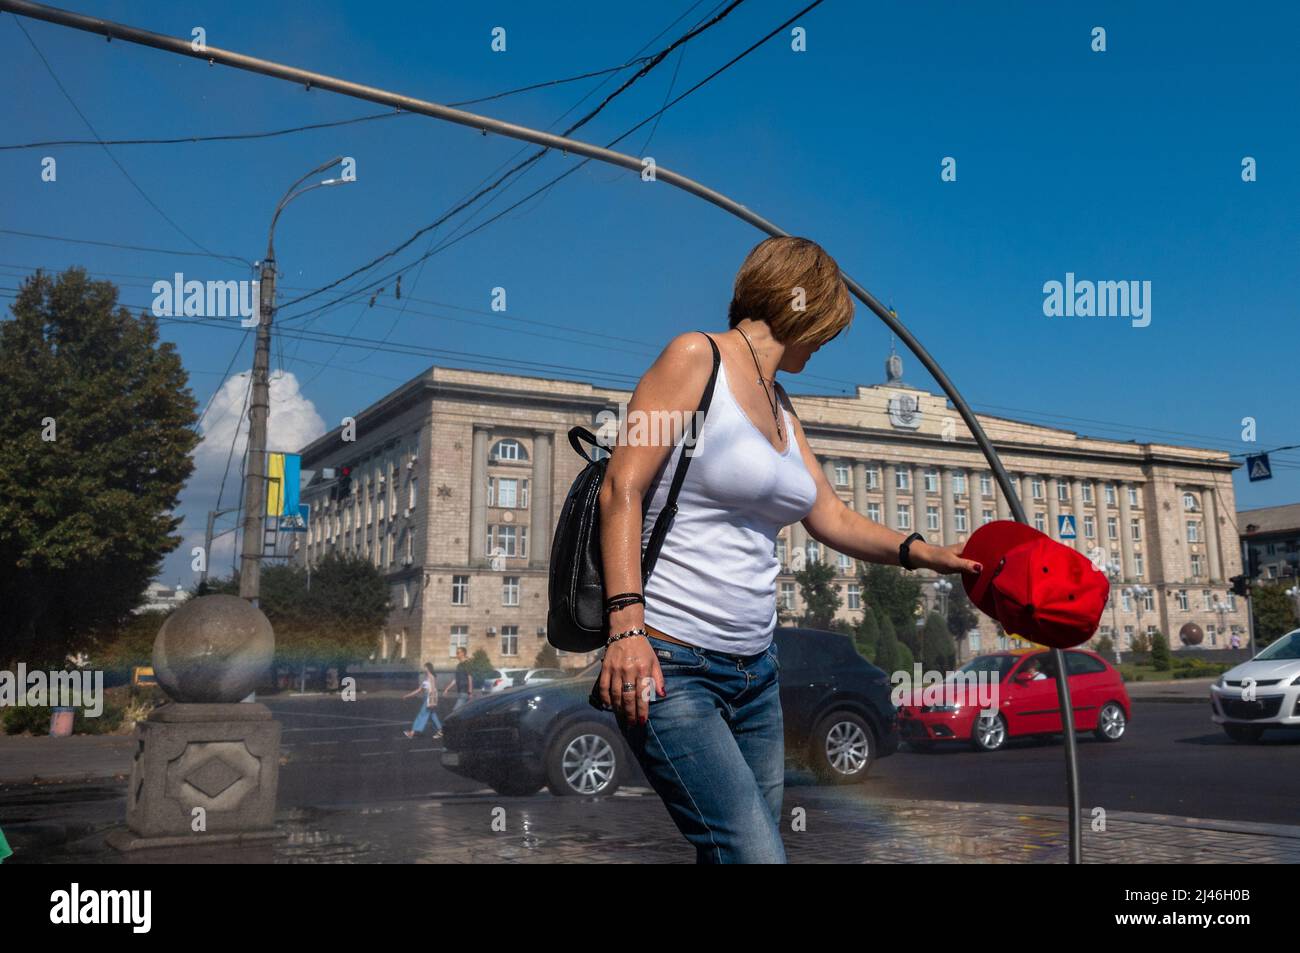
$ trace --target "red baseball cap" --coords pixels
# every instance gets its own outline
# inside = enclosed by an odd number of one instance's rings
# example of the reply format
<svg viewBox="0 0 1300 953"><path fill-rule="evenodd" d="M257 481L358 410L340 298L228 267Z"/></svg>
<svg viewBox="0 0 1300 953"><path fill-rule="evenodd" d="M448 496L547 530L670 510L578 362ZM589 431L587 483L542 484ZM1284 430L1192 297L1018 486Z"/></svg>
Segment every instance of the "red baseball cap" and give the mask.
<svg viewBox="0 0 1300 953"><path fill-rule="evenodd" d="M1065 648L1082 644L1094 634L1108 598L1109 580L1085 555L1029 526L1010 520L997 520L979 527L967 541L960 556L978 562L983 570L977 575L962 573L962 582L971 600L981 611L998 621L1006 631L1050 647Z"/></svg>

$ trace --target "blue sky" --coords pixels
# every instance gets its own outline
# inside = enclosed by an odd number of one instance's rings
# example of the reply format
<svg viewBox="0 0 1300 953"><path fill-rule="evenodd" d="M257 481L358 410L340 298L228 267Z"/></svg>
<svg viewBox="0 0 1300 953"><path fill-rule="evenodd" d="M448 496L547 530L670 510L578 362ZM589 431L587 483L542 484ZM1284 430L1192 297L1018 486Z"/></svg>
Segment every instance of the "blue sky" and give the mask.
<svg viewBox="0 0 1300 953"><path fill-rule="evenodd" d="M813 237L906 321L978 410L1120 439L1189 443L1242 452L1300 443L1292 392L1300 322L1295 295L1300 258L1300 136L1295 119L1300 15L1292 4L1259 4L1242 13L1209 3L858 3L830 0L802 18L809 50L798 54L779 36L624 142L623 147L720 189L792 232ZM433 363L482 367L463 354L496 355L500 368L629 386L671 335L693 328L723 328L733 272L760 234L708 204L609 167L589 165L530 203L403 274L404 302L387 293L294 321L307 304L284 307L283 325L448 350L445 356L399 355L279 338L274 359L297 387L303 427L332 424ZM158 248L261 257L271 210L290 182L335 154L356 157L358 182L306 195L287 210L276 232L283 301L341 276L424 227L522 149L522 144L410 115L284 137L231 143L113 147L118 162L188 238L150 207L98 146L0 151L0 228ZM692 4L622 4L226 3L63 1L71 9L182 37L203 26L211 44L445 103L623 64ZM381 107L34 21L23 24L102 138L152 138L262 131L378 113ZM605 143L790 17L804 3L749 0L721 23L671 56L575 135ZM223 261L0 235L0 284L11 288L26 267L80 265L121 282L124 302L147 307L152 282L179 270L199 280L249 277L246 269ZM3 79L22 94L0 97L0 145L90 136L10 15L0 16ZM862 306L855 323L788 385L792 392L832 394L882 380L889 335ZM1151 281L1152 324L1137 329L1125 318L1045 318L1042 285L1070 272L1082 279ZM629 71L467 107L503 119L558 129L612 91ZM201 404L252 357L236 331L170 324ZM1300 499L1300 450L1278 455L1273 482L1234 480L1241 508ZM576 162L553 154L487 209L494 213ZM656 51L713 8L707 0L650 46ZM905 354L908 382L938 389ZM495 286L507 288L506 316L488 310ZM403 266L430 247L425 235L394 261ZM40 181L40 159L57 158L57 181ZM1242 157L1256 157L1258 182L1241 181ZM1256 418L1258 442L1241 442L1241 419ZM507 52L491 51L491 29L506 28ZM957 159L957 181L941 182L940 161ZM1106 28L1107 52L1090 50L1093 27ZM164 577L191 581L177 555ZM205 508L198 477L186 509ZM526 361L592 371L527 370ZM455 218L433 236L455 236Z"/></svg>

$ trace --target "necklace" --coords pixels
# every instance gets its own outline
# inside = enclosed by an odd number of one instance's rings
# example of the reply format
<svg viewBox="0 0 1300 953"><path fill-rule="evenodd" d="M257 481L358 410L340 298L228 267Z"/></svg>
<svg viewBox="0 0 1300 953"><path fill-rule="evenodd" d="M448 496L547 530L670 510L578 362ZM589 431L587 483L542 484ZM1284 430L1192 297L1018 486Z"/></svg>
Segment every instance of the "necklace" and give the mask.
<svg viewBox="0 0 1300 953"><path fill-rule="evenodd" d="M785 440L778 411L779 404L774 391L769 392L766 380L762 375L762 368L752 344L748 336L738 325L736 329L740 332L748 345L759 375L757 381L763 388L767 400L770 405L779 438ZM773 377L773 385L776 382Z"/></svg>

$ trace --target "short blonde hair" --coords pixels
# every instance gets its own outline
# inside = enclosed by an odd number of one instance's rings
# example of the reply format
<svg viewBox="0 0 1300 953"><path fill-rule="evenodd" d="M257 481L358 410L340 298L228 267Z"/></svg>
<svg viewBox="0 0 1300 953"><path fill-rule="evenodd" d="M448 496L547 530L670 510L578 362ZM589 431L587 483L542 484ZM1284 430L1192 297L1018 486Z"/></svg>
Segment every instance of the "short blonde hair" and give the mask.
<svg viewBox="0 0 1300 953"><path fill-rule="evenodd" d="M784 344L824 344L850 324L855 308L836 261L817 243L805 238L784 236L765 239L750 251L737 274L729 310L729 326L733 328L745 318L766 321L774 337Z"/></svg>

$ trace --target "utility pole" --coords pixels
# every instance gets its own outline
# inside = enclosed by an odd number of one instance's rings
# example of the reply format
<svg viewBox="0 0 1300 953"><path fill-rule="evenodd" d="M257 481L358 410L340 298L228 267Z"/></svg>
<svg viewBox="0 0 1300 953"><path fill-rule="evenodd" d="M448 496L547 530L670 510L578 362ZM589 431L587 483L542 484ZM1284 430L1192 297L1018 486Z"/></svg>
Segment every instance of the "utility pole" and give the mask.
<svg viewBox="0 0 1300 953"><path fill-rule="evenodd" d="M260 563L262 556L266 488L265 484L266 466L267 423L269 407L269 376L270 334L274 311L275 262L270 256L263 260L261 269L259 321L256 335L249 415L249 433L245 471L244 519L240 569L240 596L258 606L260 591Z"/></svg>
<svg viewBox="0 0 1300 953"><path fill-rule="evenodd" d="M200 575L200 584L205 586L208 580L212 548L215 537L215 520L219 517L228 513L237 512L237 508L229 508L222 510L209 511L205 533L204 556L204 567ZM233 530L223 530L222 535Z"/></svg>

